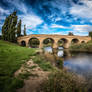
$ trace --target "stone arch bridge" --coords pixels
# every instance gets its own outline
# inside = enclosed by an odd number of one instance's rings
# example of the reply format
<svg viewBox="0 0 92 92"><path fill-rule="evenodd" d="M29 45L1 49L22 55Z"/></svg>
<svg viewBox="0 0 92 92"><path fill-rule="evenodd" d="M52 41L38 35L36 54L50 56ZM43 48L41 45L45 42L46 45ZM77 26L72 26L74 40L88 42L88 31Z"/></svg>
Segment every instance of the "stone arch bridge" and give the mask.
<svg viewBox="0 0 92 92"><path fill-rule="evenodd" d="M35 35L37 34L33 34L31 35L18 37L17 41L19 45L22 45L23 41L24 42L26 47L29 47L29 40L33 38L37 38L39 41L39 48L43 48L43 41L48 38L53 40L53 48L57 48L58 46L58 42L59 40L63 40L63 47L65 48L69 48L69 47L72 43L73 40L75 44L85 43L84 42L86 43L91 40L91 37L85 36L76 36L62 35L51 35L43 34L39 34Z"/></svg>

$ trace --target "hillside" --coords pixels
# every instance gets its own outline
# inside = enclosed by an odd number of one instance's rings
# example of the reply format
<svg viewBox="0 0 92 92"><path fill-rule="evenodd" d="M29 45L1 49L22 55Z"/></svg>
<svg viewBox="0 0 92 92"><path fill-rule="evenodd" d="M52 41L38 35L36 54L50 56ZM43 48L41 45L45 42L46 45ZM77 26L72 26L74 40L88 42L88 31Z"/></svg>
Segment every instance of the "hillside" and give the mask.
<svg viewBox="0 0 92 92"><path fill-rule="evenodd" d="M22 47L18 46L18 45L7 42L0 40L0 86L1 92L14 92L16 88L18 88L22 86L23 85L23 81L18 79L19 78L14 78L14 75L15 71L16 71L20 68L22 64L26 62L30 57L34 55L35 51L34 49Z"/></svg>

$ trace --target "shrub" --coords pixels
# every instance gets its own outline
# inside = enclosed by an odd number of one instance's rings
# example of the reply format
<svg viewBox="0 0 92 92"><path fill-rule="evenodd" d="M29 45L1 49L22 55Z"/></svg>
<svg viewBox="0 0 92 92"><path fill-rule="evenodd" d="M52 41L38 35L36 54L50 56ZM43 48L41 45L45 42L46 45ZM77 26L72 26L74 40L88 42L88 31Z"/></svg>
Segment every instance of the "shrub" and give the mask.
<svg viewBox="0 0 92 92"><path fill-rule="evenodd" d="M59 72L52 73L47 80L42 83L41 86L40 91L45 92L87 92L85 88L85 84L86 82L84 80L80 79L75 75L74 74L63 71L57 71Z"/></svg>

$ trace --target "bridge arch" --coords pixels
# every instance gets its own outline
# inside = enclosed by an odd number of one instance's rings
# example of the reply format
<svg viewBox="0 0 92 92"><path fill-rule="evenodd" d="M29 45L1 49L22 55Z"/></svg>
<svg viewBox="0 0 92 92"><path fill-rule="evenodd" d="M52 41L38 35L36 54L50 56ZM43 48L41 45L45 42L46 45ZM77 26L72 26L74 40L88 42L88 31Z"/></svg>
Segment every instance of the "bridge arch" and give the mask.
<svg viewBox="0 0 92 92"><path fill-rule="evenodd" d="M78 44L79 43L79 39L75 38L74 37L71 41L72 44Z"/></svg>
<svg viewBox="0 0 92 92"><path fill-rule="evenodd" d="M26 45L26 41L22 40L24 41L21 41L21 46L25 47Z"/></svg>
<svg viewBox="0 0 92 92"><path fill-rule="evenodd" d="M55 42L53 38L45 38L42 43L44 47L45 46L48 45L53 47L54 42Z"/></svg>
<svg viewBox="0 0 92 92"><path fill-rule="evenodd" d="M28 42L29 46L29 47L34 48L39 48L40 42L41 41L37 38L35 37L31 37L33 38L30 38Z"/></svg>
<svg viewBox="0 0 92 92"><path fill-rule="evenodd" d="M62 38L58 40L58 46L62 46L63 48L67 48L66 47L68 43L68 39L64 38Z"/></svg>
<svg viewBox="0 0 92 92"><path fill-rule="evenodd" d="M81 41L81 43L85 43L85 41Z"/></svg>

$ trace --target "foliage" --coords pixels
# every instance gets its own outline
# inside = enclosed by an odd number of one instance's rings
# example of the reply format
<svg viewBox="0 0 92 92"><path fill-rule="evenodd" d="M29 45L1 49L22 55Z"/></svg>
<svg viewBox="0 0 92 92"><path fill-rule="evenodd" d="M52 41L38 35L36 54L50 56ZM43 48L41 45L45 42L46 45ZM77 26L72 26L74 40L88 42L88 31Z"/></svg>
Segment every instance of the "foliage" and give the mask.
<svg viewBox="0 0 92 92"><path fill-rule="evenodd" d="M16 32L17 18L15 10L14 12L7 17L6 18L3 26L2 27L2 39L8 41L12 42L16 42Z"/></svg>
<svg viewBox="0 0 92 92"><path fill-rule="evenodd" d="M39 47L39 43L40 43L38 39L37 38L33 38L31 39L30 39L29 43L31 47Z"/></svg>
<svg viewBox="0 0 92 92"><path fill-rule="evenodd" d="M79 78L78 77L77 75L64 71L58 71L56 72L55 72L51 74L50 75L48 79L44 81L41 85L40 91L43 92L87 92L85 87L86 83L85 81Z"/></svg>
<svg viewBox="0 0 92 92"><path fill-rule="evenodd" d="M24 36L28 35L26 33L26 25L24 25Z"/></svg>
<svg viewBox="0 0 92 92"><path fill-rule="evenodd" d="M24 63L31 57L29 56L33 56L35 54L35 50L30 48L26 48L18 46L15 44L13 44L9 42L0 41L0 89L1 89L0 91L3 92L14 92L15 89L23 85L23 80L19 80L17 77L17 80L14 76L15 71L19 69L23 63Z"/></svg>
<svg viewBox="0 0 92 92"><path fill-rule="evenodd" d="M21 33L21 20L19 20L18 24L17 22L18 18L17 17L17 12L15 11L7 17L6 18L3 26L2 27L2 39L6 41L15 42L16 42L17 38L18 37L22 36Z"/></svg>
<svg viewBox="0 0 92 92"><path fill-rule="evenodd" d="M52 43L52 45L54 41L53 40L53 39L48 38L44 40L43 43L46 44Z"/></svg>
<svg viewBox="0 0 92 92"><path fill-rule="evenodd" d="M0 34L0 39L1 41L2 37Z"/></svg>
<svg viewBox="0 0 92 92"><path fill-rule="evenodd" d="M92 37L92 32L89 32L89 36Z"/></svg>
<svg viewBox="0 0 92 92"><path fill-rule="evenodd" d="M75 44L71 45L69 49L72 51L83 51L92 52L92 41L87 42L89 43L83 43L75 45L77 44Z"/></svg>
<svg viewBox="0 0 92 92"><path fill-rule="evenodd" d="M19 22L17 26L17 37L20 37L21 35L21 20L19 20Z"/></svg>
<svg viewBox="0 0 92 92"><path fill-rule="evenodd" d="M70 31L68 35L70 36L72 36L75 35L71 32Z"/></svg>

